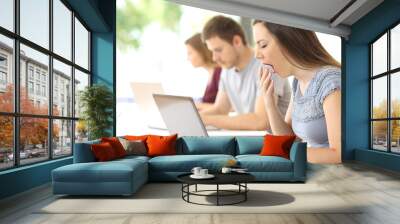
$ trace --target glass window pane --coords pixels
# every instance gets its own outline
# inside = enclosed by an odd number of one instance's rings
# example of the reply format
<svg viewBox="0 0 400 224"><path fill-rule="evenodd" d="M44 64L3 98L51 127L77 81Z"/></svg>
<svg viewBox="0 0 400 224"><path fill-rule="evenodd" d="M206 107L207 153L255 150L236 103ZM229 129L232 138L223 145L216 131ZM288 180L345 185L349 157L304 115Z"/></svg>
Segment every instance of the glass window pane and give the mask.
<svg viewBox="0 0 400 224"><path fill-rule="evenodd" d="M1 8L0 15L0 26L7 29L11 31L14 31L14 27L13 29L14 23L13 24L14 11L13 0L1 0L0 3L0 10Z"/></svg>
<svg viewBox="0 0 400 224"><path fill-rule="evenodd" d="M400 24L391 30L391 69L394 69L400 67Z"/></svg>
<svg viewBox="0 0 400 224"><path fill-rule="evenodd" d="M394 117L400 118L400 88L399 90L400 84L400 72L398 72L394 74L391 74L391 116Z"/></svg>
<svg viewBox="0 0 400 224"><path fill-rule="evenodd" d="M84 120L79 120L75 122L75 143L87 141L88 139L88 131L86 123Z"/></svg>
<svg viewBox="0 0 400 224"><path fill-rule="evenodd" d="M65 64L59 61L54 59L53 62L53 115L67 117L72 117L72 83L71 66Z"/></svg>
<svg viewBox="0 0 400 224"><path fill-rule="evenodd" d="M14 130L13 122L13 118L9 116L0 116L0 166L0 170L3 169L7 168L12 167L14 163L13 144L13 128Z"/></svg>
<svg viewBox="0 0 400 224"><path fill-rule="evenodd" d="M75 20L75 63L86 69L89 69L89 59L88 61L89 54L88 50L89 46L89 33L86 29L80 22L76 17Z"/></svg>
<svg viewBox="0 0 400 224"><path fill-rule="evenodd" d="M83 91L89 84L89 75L80 71L80 70L75 69L75 117L80 117L81 112L80 103L80 97L81 91Z"/></svg>
<svg viewBox="0 0 400 224"><path fill-rule="evenodd" d="M373 149L384 151L387 151L387 121L373 121L372 124L372 130L373 134L372 137L373 145Z"/></svg>
<svg viewBox="0 0 400 224"><path fill-rule="evenodd" d="M48 49L49 43L49 0L34 0L36 1L28 0L20 0L20 32L22 36L39 45L43 47Z"/></svg>
<svg viewBox="0 0 400 224"><path fill-rule="evenodd" d="M372 58L373 74L374 76L378 74L380 74L387 71L387 34L385 34L374 43L373 42L373 47Z"/></svg>
<svg viewBox="0 0 400 224"><path fill-rule="evenodd" d="M48 56L37 51L22 44L21 43L20 64L20 107L21 113L29 114L33 114L48 115L48 107L49 103L48 90L49 81L48 76L48 64L49 58Z"/></svg>
<svg viewBox="0 0 400 224"><path fill-rule="evenodd" d="M70 120L53 120L53 157L59 157L69 155L73 154L72 153L72 121Z"/></svg>
<svg viewBox="0 0 400 224"><path fill-rule="evenodd" d="M387 118L387 77L385 76L373 80L373 94L372 92L373 98L373 113L372 118Z"/></svg>
<svg viewBox="0 0 400 224"><path fill-rule="evenodd" d="M393 152L400 153L400 120L394 120L392 121L391 122L391 143L391 151Z"/></svg>
<svg viewBox="0 0 400 224"><path fill-rule="evenodd" d="M39 118L21 117L20 120L20 164L25 164L32 163L48 159L49 158L48 147L48 119Z"/></svg>
<svg viewBox="0 0 400 224"><path fill-rule="evenodd" d="M71 49L72 27L71 20L72 16L72 12L59 0L53 0L53 18L54 16L53 25L53 51L58 54L70 60L71 60Z"/></svg>
<svg viewBox="0 0 400 224"><path fill-rule="evenodd" d="M0 35L0 112L14 112L14 88L13 57L13 40L2 35Z"/></svg>

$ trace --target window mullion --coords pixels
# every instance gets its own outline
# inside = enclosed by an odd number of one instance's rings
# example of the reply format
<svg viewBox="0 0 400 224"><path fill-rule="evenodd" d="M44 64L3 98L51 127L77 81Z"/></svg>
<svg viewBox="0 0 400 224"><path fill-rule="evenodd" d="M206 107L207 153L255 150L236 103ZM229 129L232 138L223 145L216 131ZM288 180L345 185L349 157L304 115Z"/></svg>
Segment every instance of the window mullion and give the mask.
<svg viewBox="0 0 400 224"><path fill-rule="evenodd" d="M373 78L372 80L373 72L373 50L372 43L369 48L370 48L369 62L369 70L370 68L369 75L370 75L369 80L370 89L369 94L369 115L370 121L369 125L370 136L369 134L370 139L369 143L370 145L370 149L373 149L373 143L374 139L373 132L373 120L372 122L373 116L373 94Z"/></svg>
<svg viewBox="0 0 400 224"><path fill-rule="evenodd" d="M387 99L387 110L388 110L387 114L388 118L389 118L393 117L391 115L391 75L390 72L387 76ZM391 70L390 69L390 45L390 30L388 30L387 35L387 71ZM388 152L391 152L391 125L392 121L390 120L388 120L387 125L387 132L388 148Z"/></svg>
<svg viewBox="0 0 400 224"><path fill-rule="evenodd" d="M75 16L75 12L73 10L72 12L71 19L72 27L71 31L72 30L71 34L72 36L71 40L72 42L72 46L71 53L73 66L71 68L71 81L72 79L71 85L71 89L72 93L71 96L72 100L71 111L71 117L75 118L75 19L74 21ZM75 131L76 121L72 121L71 141L71 145L72 155L74 155L74 150L75 150L74 146L75 140Z"/></svg>
<svg viewBox="0 0 400 224"><path fill-rule="evenodd" d="M20 42L18 38L15 38L14 41L14 78L14 112L18 115L20 111L20 107L19 103L20 99L20 78L19 80L20 74ZM19 166L20 162L20 155L19 150L20 140L19 135L20 137L20 118L14 115L14 136L13 134L14 142L14 166ZM20 27L19 11L20 7L20 0L14 0L14 29L17 35L19 35Z"/></svg>
<svg viewBox="0 0 400 224"><path fill-rule="evenodd" d="M53 159L53 118L52 120L53 112L53 90L52 92L53 86L53 59L52 55L49 55L49 62L48 81L49 85L48 86L48 92L49 90L48 99L49 97L48 104L49 109L48 111L50 118L49 116L48 125L48 145L49 159ZM49 0L49 48L50 52L53 52L53 0Z"/></svg>

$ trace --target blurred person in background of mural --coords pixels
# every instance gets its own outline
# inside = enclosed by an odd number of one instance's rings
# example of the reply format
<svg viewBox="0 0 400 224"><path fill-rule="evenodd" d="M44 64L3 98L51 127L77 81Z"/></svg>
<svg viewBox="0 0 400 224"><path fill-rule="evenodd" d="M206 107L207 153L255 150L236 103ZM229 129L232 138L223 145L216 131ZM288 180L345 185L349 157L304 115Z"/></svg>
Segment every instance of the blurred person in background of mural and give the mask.
<svg viewBox="0 0 400 224"><path fill-rule="evenodd" d="M195 34L185 41L185 45L187 50L187 56L189 60L193 67L198 68L200 67L206 69L209 75L207 85L203 96L201 102L195 103L199 111L203 110L210 107L215 101L217 95L221 72L221 68L212 60L212 53L208 50L206 46L202 41L200 32Z"/></svg>

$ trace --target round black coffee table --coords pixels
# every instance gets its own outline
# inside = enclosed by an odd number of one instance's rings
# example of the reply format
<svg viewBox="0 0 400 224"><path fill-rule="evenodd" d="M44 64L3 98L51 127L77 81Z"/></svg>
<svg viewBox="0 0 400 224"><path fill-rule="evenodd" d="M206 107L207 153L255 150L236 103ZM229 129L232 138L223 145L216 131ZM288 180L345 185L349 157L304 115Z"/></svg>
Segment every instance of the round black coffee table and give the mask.
<svg viewBox="0 0 400 224"><path fill-rule="evenodd" d="M177 180L183 184L181 189L182 193L182 199L187 202L190 203L202 205L217 205L217 206L238 204L247 200L247 193L249 190L246 184L255 180L255 178L253 175L246 173L230 173L226 174L218 173L213 174L215 177L211 179L194 179L190 177L191 173L186 174L178 175ZM190 196L216 197L216 204L207 204L197 203L190 200ZM241 196L240 200L229 203L220 203L221 197L229 197L232 196ZM198 190L196 185L216 185L216 190ZM234 185L238 186L238 190L228 190L220 189L220 185ZM190 186L194 186L192 185L196 186L194 191L190 191ZM215 192L215 194L206 194L204 193Z"/></svg>

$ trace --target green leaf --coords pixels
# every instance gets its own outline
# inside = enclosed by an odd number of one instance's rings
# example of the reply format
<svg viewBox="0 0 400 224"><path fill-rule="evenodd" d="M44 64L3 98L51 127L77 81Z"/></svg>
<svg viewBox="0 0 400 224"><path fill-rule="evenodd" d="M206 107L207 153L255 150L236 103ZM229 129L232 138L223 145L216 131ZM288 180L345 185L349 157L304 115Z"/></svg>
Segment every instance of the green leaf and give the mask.
<svg viewBox="0 0 400 224"><path fill-rule="evenodd" d="M89 134L89 139L96 139L102 137L109 136L109 133L107 133L107 129L111 128L113 123L112 121L113 109L113 94L108 87L102 84L95 84L87 88L80 92L80 105L79 105L82 109L82 115L81 117L87 125Z"/></svg>
<svg viewBox="0 0 400 224"><path fill-rule="evenodd" d="M146 26L150 25L152 23L159 23L161 27L168 30L177 31L182 12L180 6L166 1L154 0L140 0L136 1L130 0L126 0L124 6L117 9L117 16L116 20L117 26L117 36L118 48L123 51L126 51L130 47L137 49L140 45L141 36Z"/></svg>

